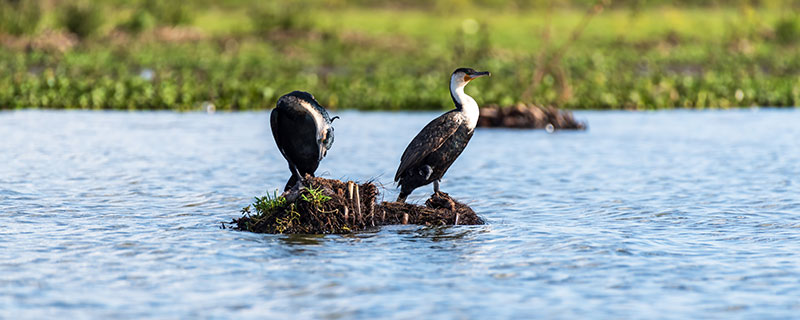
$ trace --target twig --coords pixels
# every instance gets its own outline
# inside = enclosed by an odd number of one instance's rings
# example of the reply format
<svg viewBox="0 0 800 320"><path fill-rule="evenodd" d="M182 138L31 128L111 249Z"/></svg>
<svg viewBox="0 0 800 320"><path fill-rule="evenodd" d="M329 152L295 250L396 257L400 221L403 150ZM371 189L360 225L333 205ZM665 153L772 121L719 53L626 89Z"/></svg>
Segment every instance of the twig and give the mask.
<svg viewBox="0 0 800 320"><path fill-rule="evenodd" d="M353 199L353 183L352 181L348 181L347 183L348 193L348 199Z"/></svg>
<svg viewBox="0 0 800 320"><path fill-rule="evenodd" d="M363 220L362 219L361 208L360 198L359 187L356 183L355 185L355 207L357 216L359 221Z"/></svg>
<svg viewBox="0 0 800 320"><path fill-rule="evenodd" d="M373 201L370 205L370 218L372 227L375 227L374 217L375 215L375 204Z"/></svg>
<svg viewBox="0 0 800 320"><path fill-rule="evenodd" d="M347 182L348 194L348 198L352 203L353 195L353 184L355 184L351 181L349 181ZM355 224L355 220L356 216L354 214L353 224ZM347 215L346 218L347 220Z"/></svg>

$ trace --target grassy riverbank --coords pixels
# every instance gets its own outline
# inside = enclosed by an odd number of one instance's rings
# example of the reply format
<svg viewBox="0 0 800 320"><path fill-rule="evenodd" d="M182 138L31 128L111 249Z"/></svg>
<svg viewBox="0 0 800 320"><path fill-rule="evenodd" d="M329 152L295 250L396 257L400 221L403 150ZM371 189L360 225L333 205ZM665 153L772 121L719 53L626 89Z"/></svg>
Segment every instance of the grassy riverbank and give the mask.
<svg viewBox="0 0 800 320"><path fill-rule="evenodd" d="M519 9L475 7L454 12L439 8L371 8L360 6L291 6L267 7L241 0L227 6L159 7L145 1L137 5L123 1L112 1L103 6L75 6L72 27L62 4L41 5L39 23L20 32L5 26L0 37L0 108L166 109L191 110L214 104L218 110L270 108L279 95L295 89L311 91L326 107L386 110L433 109L450 107L447 85L449 71L463 65L492 71L494 77L475 82L467 89L480 103L508 105L523 101L574 109L724 108L742 106L800 106L800 21L790 8L772 7L610 7L592 16L587 6L575 5L551 9L539 7ZM577 27L588 18L585 28Z"/></svg>

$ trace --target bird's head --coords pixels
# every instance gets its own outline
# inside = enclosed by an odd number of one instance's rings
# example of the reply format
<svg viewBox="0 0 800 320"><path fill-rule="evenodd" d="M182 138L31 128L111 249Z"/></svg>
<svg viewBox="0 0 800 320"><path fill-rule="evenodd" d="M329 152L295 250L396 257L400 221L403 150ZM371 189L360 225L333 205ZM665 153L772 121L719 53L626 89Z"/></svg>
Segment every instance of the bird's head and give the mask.
<svg viewBox="0 0 800 320"><path fill-rule="evenodd" d="M472 80L479 77L492 75L488 71L478 72L471 68L457 68L453 73L451 77L451 88L459 88L463 87Z"/></svg>

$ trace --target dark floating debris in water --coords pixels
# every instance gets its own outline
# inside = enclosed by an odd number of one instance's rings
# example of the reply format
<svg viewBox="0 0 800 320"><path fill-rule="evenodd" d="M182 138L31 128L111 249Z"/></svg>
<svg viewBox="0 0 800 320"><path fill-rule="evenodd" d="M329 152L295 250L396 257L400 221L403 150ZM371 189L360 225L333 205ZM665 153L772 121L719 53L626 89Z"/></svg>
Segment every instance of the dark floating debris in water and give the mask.
<svg viewBox="0 0 800 320"><path fill-rule="evenodd" d="M571 112L566 110L562 110L552 107L541 107L533 105L518 104L518 105L506 107L500 107L497 105L489 105L480 109L480 115L477 126L480 127L499 127L514 128L545 129L549 131L558 130L585 130L587 126L586 123L575 120Z"/></svg>
<svg viewBox="0 0 800 320"><path fill-rule="evenodd" d="M280 196L276 195L256 198L255 202L241 211L243 216L230 222L234 229L259 233L306 234L338 234L355 232L385 225L404 224L411 224L432 226L451 225L476 225L485 223L473 210L442 192L432 195L424 207L406 203L388 202L376 203L378 188L372 183L357 184L351 181L344 182L316 177L307 177L308 187L302 189L295 187Z"/></svg>

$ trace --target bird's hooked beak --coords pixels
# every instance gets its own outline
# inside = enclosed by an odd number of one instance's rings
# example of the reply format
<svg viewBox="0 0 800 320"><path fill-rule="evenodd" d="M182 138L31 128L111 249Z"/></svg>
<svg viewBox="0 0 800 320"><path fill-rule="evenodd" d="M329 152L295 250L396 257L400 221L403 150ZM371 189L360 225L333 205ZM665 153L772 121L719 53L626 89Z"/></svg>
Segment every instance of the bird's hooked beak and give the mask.
<svg viewBox="0 0 800 320"><path fill-rule="evenodd" d="M486 76L491 76L491 73L488 71L484 71L482 72L476 72L469 75L467 76L469 77L468 81L479 77Z"/></svg>
<svg viewBox="0 0 800 320"><path fill-rule="evenodd" d="M335 116L331 118L330 122L333 123L333 121L340 118L339 116Z"/></svg>

